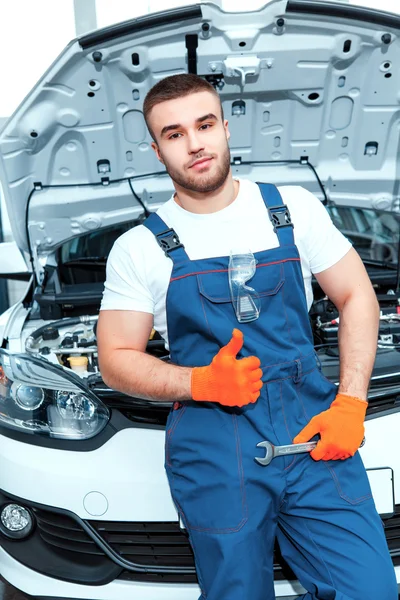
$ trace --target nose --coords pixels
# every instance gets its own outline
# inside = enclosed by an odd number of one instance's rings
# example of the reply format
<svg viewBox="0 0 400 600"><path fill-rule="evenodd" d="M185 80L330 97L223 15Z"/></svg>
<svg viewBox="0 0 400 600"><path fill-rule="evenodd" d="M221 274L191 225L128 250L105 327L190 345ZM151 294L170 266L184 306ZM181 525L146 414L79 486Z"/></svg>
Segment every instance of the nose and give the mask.
<svg viewBox="0 0 400 600"><path fill-rule="evenodd" d="M198 135L198 131L191 131L193 132L189 132L187 137L188 143L188 153L191 154L196 154L201 151L204 150L204 143L202 143Z"/></svg>

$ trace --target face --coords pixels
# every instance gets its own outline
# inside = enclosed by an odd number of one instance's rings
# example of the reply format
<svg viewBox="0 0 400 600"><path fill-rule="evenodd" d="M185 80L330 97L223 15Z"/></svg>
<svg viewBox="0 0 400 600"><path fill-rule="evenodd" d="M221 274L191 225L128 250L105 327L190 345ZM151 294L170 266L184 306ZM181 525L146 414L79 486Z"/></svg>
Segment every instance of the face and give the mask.
<svg viewBox="0 0 400 600"><path fill-rule="evenodd" d="M158 158L165 166L176 187L180 187L192 192L201 193L213 192L221 187L228 177L230 170L230 154L228 145L229 133L227 120L222 121L219 99L209 92L203 91L177 99L163 102L154 106L149 115L149 122L157 142L152 144Z"/></svg>

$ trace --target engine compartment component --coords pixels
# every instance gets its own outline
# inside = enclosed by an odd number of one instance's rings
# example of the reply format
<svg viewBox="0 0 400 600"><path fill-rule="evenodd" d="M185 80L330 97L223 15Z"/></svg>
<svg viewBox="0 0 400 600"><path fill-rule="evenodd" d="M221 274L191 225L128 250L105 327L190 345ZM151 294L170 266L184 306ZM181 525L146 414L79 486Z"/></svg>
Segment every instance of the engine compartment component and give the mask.
<svg viewBox="0 0 400 600"><path fill-rule="evenodd" d="M310 312L310 316L312 323L314 337L315 347L327 346L331 345L335 347L338 343L338 337L340 317L336 308L332 302L326 297L315 302ZM400 302L398 297L390 294L393 299L393 304L381 306L380 314L378 342L378 347L392 346L393 347L400 346Z"/></svg>
<svg viewBox="0 0 400 600"><path fill-rule="evenodd" d="M74 371L78 373L87 371L88 363L88 358L84 356L69 356L71 357L67 357L67 361L69 362L70 368Z"/></svg>
<svg viewBox="0 0 400 600"><path fill-rule="evenodd" d="M59 364L64 367L77 373L85 374L98 371L96 329L98 316L84 315L77 317L67 318L53 321L34 330L25 341L25 348L26 352L46 359L55 364Z"/></svg>
<svg viewBox="0 0 400 600"><path fill-rule="evenodd" d="M27 338L25 342L25 349L27 353L59 365L85 378L91 374L99 372L97 341L96 332L98 319L98 315L83 315L78 317L66 318L50 322L34 330ZM149 337L147 352L161 359L167 360L169 356L161 336L153 329Z"/></svg>

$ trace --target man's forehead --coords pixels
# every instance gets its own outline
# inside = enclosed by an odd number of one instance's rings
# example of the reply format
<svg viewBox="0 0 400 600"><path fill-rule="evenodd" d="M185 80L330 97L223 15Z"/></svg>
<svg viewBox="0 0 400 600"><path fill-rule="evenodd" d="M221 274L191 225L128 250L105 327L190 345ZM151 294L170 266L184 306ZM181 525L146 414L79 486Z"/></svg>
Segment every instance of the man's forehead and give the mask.
<svg viewBox="0 0 400 600"><path fill-rule="evenodd" d="M211 113L218 115L220 111L218 109L218 98L206 91L188 95L181 98L165 101L154 106L152 111L153 123L160 127L160 131L166 125L173 123L190 124L200 117L206 114Z"/></svg>

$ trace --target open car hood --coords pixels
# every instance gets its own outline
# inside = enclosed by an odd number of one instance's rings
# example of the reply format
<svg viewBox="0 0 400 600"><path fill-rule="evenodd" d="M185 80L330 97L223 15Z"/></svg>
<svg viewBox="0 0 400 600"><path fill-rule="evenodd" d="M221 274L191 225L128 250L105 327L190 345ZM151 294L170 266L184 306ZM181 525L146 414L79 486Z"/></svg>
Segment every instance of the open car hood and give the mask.
<svg viewBox="0 0 400 600"><path fill-rule="evenodd" d="M378 208L398 208L400 70L399 16L336 2L309 0L276 0L255 12L228 13L208 2L146 16L90 33L71 42L4 126L0 136L0 175L14 237L19 247L43 259L64 241L86 232L137 219L144 211L131 189L151 211L170 197L173 184L154 155L142 112L143 100L148 90L160 79L175 73L192 72L208 79L219 91L231 132L230 147L234 175L278 184L301 184L320 197L341 204Z"/></svg>

